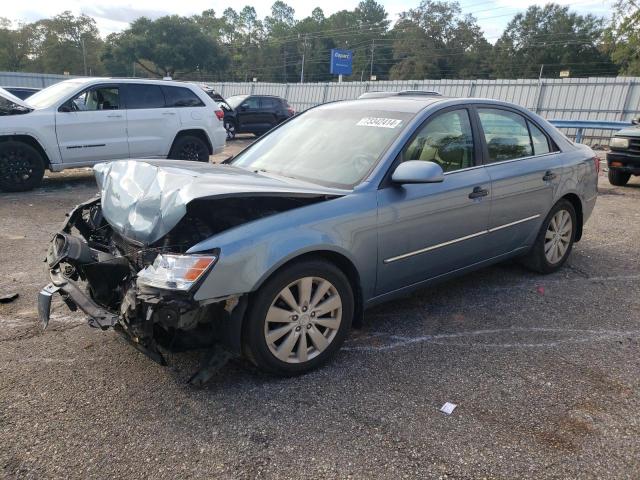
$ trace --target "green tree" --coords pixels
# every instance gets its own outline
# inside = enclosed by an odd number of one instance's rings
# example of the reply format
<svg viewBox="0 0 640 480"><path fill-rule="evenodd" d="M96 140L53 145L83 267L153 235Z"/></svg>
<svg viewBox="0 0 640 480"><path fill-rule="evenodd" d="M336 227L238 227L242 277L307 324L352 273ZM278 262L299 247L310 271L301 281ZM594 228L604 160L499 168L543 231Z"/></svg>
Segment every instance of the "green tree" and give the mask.
<svg viewBox="0 0 640 480"><path fill-rule="evenodd" d="M135 20L127 30L110 38L103 56L105 63L113 67L135 64L152 76L185 76L199 71L214 72L221 72L229 61L215 39L203 33L200 27L193 19L174 15L153 20L143 17Z"/></svg>
<svg viewBox="0 0 640 480"><path fill-rule="evenodd" d="M500 77L513 78L524 78L537 77L543 64L545 76L558 76L560 70L569 69L572 75L607 74L615 74L617 70L611 61L601 43L603 32L603 20L592 15L581 15L570 11L569 7L556 4L548 4L543 7L530 6L524 14L517 14L509 23L501 38L496 42L495 50L496 75Z"/></svg>
<svg viewBox="0 0 640 480"><path fill-rule="evenodd" d="M633 0L620 0L615 4L614 11L609 26L605 32L605 42L613 60L620 68L623 74L632 76L636 76L640 75L640 4Z"/></svg>
<svg viewBox="0 0 640 480"><path fill-rule="evenodd" d="M393 44L393 55L395 63L391 69L391 77L395 79L410 79L450 77L457 78L470 78L487 76L491 70L489 54L491 49L474 17L470 15L462 15L460 6L456 1L452 3L428 0L423 0L418 7L402 13L391 33L395 40Z"/></svg>

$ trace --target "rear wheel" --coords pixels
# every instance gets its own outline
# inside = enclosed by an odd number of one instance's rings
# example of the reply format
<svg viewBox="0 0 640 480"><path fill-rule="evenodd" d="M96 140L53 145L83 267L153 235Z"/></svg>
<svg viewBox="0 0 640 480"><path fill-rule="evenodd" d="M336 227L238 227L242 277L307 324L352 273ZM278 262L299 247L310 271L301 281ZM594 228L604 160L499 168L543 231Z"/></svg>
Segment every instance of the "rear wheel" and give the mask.
<svg viewBox="0 0 640 480"><path fill-rule="evenodd" d="M568 200L563 199L556 203L544 221L532 249L524 260L525 265L535 271L542 273L552 273L560 269L567 259L572 249L577 228L577 218L574 207Z"/></svg>
<svg viewBox="0 0 640 480"><path fill-rule="evenodd" d="M347 278L335 265L324 261L314 260L294 264L278 272L261 287L252 300L244 331L244 349L247 356L258 368L270 373L287 376L304 373L320 366L332 357L342 344L351 326L354 308L353 291Z"/></svg>
<svg viewBox="0 0 640 480"><path fill-rule="evenodd" d="M209 160L209 152L208 145L199 137L191 135L185 135L179 137L174 143L169 156L170 159L186 160L208 162Z"/></svg>
<svg viewBox="0 0 640 480"><path fill-rule="evenodd" d="M14 141L0 142L0 189L9 192L27 191L39 186L44 175L44 162L41 154L32 146L22 142Z"/></svg>
<svg viewBox="0 0 640 480"><path fill-rule="evenodd" d="M610 183L615 186L622 186L626 185L630 178L631 174L626 172L623 172L619 170L610 168L608 172L608 178Z"/></svg>

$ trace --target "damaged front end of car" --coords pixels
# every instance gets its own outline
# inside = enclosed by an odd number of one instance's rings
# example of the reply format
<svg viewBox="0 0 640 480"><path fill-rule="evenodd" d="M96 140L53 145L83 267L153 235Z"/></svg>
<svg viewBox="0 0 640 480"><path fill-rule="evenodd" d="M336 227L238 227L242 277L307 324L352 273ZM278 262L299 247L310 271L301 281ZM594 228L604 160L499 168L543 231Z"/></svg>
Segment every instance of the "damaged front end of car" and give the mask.
<svg viewBox="0 0 640 480"><path fill-rule="evenodd" d="M45 329L49 323L52 295L59 294L71 311L80 310L86 314L91 327L116 330L136 348L160 364L166 365L164 352L207 349L209 354L201 370L192 377L192 383L202 384L230 357L241 354L242 322L248 301L248 292L196 299L195 294L204 280L214 271L221 254L219 248L191 251L195 245L235 226L316 202L327 197L315 192L302 195L298 192L271 193L261 192L260 199L234 185L224 188L218 185L222 174L234 173L232 167L212 166L213 174L199 166L178 169L170 162L150 162L121 161L96 166L96 175L101 191L101 196L81 204L73 210L51 241L46 258L51 281L39 294L38 305L39 317Z"/></svg>
<svg viewBox="0 0 640 480"><path fill-rule="evenodd" d="M125 239L111 228L102 215L100 198L76 206L60 230L52 239L46 259L52 281L40 293L38 301L39 316L44 328L48 326L52 295L58 292L71 311L79 309L87 315L89 326L105 330L112 327L136 348L160 364L167 364L162 351L177 351L224 346L228 353L237 347L232 337L239 335L239 330L247 299L239 295L217 300L195 301L192 293L204 276L214 266L219 254L215 251L205 254L185 255L181 252L187 245L174 244L170 246L162 244L145 247ZM170 288L162 288L162 282Z"/></svg>

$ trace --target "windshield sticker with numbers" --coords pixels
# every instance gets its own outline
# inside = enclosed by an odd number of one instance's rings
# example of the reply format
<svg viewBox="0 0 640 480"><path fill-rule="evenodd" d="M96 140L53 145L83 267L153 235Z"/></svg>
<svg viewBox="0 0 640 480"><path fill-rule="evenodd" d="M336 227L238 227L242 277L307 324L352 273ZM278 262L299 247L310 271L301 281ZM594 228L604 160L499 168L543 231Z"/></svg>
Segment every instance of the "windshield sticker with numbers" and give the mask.
<svg viewBox="0 0 640 480"><path fill-rule="evenodd" d="M356 126L362 126L384 128L395 128L399 126L402 122L402 120L390 118L374 117L365 117L357 122Z"/></svg>

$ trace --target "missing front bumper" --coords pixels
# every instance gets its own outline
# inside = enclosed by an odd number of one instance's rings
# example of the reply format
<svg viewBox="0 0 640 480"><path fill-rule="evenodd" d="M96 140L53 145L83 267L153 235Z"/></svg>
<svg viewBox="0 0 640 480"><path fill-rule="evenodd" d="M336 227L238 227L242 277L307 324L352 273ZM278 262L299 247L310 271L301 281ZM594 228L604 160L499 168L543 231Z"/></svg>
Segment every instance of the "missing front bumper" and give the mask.
<svg viewBox="0 0 640 480"><path fill-rule="evenodd" d="M39 318L43 329L47 328L49 322L52 297L55 293L59 293L67 305L79 308L87 315L88 319L89 325L97 328L106 329L114 326L118 322L119 316L113 313L95 303L89 296L85 294L79 286L72 280L65 278L59 270L52 270L50 273L51 283L44 287L38 295L38 308Z"/></svg>

